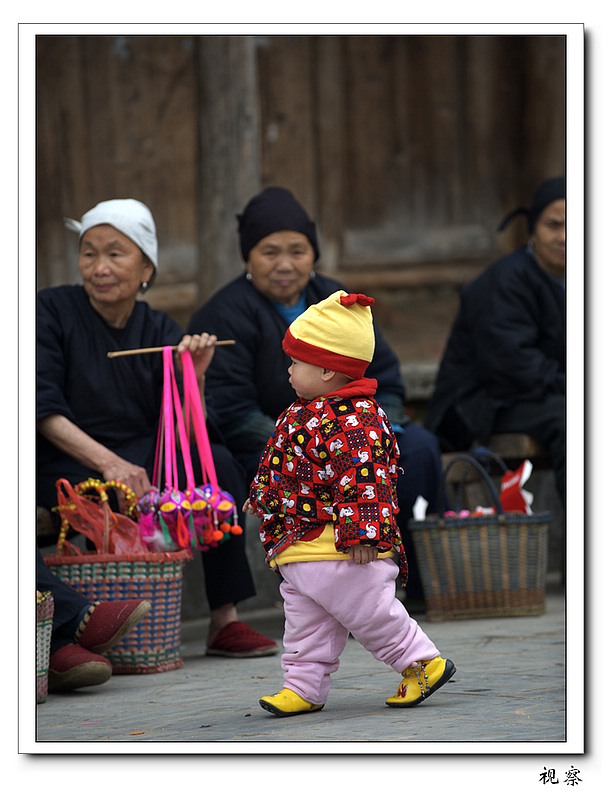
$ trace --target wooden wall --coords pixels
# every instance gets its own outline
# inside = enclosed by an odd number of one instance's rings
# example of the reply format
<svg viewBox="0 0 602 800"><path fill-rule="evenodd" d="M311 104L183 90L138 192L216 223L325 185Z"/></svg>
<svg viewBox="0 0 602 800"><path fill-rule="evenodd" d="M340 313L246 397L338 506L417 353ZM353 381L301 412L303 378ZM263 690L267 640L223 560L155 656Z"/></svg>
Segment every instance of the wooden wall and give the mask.
<svg viewBox="0 0 602 800"><path fill-rule="evenodd" d="M64 230L62 217L79 217L99 201L115 197L135 197L152 207L160 235L162 271L180 280L194 279L198 264L197 244L198 142L199 97L196 63L196 46L193 40L180 37L152 37L40 36L37 41L37 112L38 118L37 177L38 276L40 286L78 279L75 235Z"/></svg>
<svg viewBox="0 0 602 800"><path fill-rule="evenodd" d="M152 207L159 233L161 275L146 299L185 322L196 306L243 268L238 250L235 216L254 192L274 183L291 188L318 223L322 253L321 267L359 288L417 289L460 285L482 269L496 252L515 246L525 233L519 224L501 238L494 233L500 217L517 205L527 202L539 180L564 171L565 124L564 37L560 36L71 36L37 37L37 176L38 286L77 281L75 236L63 228L62 217L79 217L96 202L113 197L136 197Z"/></svg>
<svg viewBox="0 0 602 800"><path fill-rule="evenodd" d="M322 236L327 241L327 269L465 262L490 256L495 226L506 210L530 198L536 182L564 170L564 43L561 37L353 36L345 37L276 37L257 47L262 106L262 182L282 182L293 189L321 221Z"/></svg>

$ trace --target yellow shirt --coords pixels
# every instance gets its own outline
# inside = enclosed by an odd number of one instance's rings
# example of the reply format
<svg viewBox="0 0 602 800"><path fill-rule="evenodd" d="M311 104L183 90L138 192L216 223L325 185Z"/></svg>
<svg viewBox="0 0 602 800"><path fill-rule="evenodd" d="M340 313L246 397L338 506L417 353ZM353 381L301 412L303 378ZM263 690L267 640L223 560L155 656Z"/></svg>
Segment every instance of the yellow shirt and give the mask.
<svg viewBox="0 0 602 800"><path fill-rule="evenodd" d="M296 541L270 561L270 567L282 564L300 561L341 560L350 560L350 554L337 551L335 546L334 525L326 524L322 532L317 538L306 541L302 539ZM378 558L393 558L395 550L391 549L378 554Z"/></svg>

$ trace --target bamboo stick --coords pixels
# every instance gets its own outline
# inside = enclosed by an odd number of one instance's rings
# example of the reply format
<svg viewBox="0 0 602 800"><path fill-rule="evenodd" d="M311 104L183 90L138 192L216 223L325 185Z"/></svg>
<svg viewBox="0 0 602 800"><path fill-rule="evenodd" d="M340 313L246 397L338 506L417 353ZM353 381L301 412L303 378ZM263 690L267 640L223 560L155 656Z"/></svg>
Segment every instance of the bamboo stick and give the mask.
<svg viewBox="0 0 602 800"><path fill-rule="evenodd" d="M132 355L156 352L162 352L164 348L162 345L158 347L154 347L117 351L111 351L107 352L107 357L110 358ZM235 344L235 340L219 340L215 342L215 346L222 345L231 345ZM169 346L173 349L177 347L177 345Z"/></svg>

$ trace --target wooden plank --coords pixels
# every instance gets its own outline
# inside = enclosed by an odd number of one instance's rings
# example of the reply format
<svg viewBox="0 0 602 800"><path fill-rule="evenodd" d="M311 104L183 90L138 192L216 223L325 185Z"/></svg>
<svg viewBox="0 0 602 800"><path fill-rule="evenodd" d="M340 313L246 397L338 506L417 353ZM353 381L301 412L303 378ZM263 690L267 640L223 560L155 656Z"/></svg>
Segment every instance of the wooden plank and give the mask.
<svg viewBox="0 0 602 800"><path fill-rule="evenodd" d="M244 268L238 244L236 215L260 188L261 157L259 103L256 68L255 44L252 37L202 37L199 48L198 75L199 97L199 204L197 221L199 250L197 276L200 303L206 302L214 291L242 272Z"/></svg>
<svg viewBox="0 0 602 800"><path fill-rule="evenodd" d="M466 209L473 219L486 225L493 235L503 215L514 207L509 201L508 192L510 187L516 186L525 167L521 123L525 73L528 69L523 60L521 37L507 36L476 36L465 37L465 122L464 137L469 167L466 177Z"/></svg>
<svg viewBox="0 0 602 800"><path fill-rule="evenodd" d="M174 282L170 281L159 285L155 284L144 297L145 301L155 308L164 310L168 313L172 313L176 311L184 311L189 317L199 304L199 289L197 281L182 281Z"/></svg>
<svg viewBox="0 0 602 800"><path fill-rule="evenodd" d="M77 281L77 269L66 271L61 262L75 261L74 235L63 230L62 216L79 217L99 201L116 197L134 197L150 205L158 228L160 269L192 273L199 261L191 250L196 248L197 110L193 68L193 37L125 37L81 36L77 37L44 37L39 46L38 73L39 118L38 159L41 169L38 179L39 208L44 209L38 220L42 237L40 244L41 285ZM176 264L161 262L164 254L177 254ZM46 272L43 265L49 253L54 260Z"/></svg>
<svg viewBox="0 0 602 800"><path fill-rule="evenodd" d="M389 157L391 150L391 126L390 122L391 94L391 52L393 37L373 36L350 36L345 38L346 82L344 88L347 99L346 117L347 127L347 188L345 200L345 215L346 227L364 227L377 224L390 207L389 182Z"/></svg>
<svg viewBox="0 0 602 800"><path fill-rule="evenodd" d="M439 286L462 286L474 279L481 273L486 263L482 261L478 262L452 262L448 264L422 264L409 266L392 263L381 268L374 268L373 262L365 261L362 268L342 268L330 273L331 277L335 278L351 289L364 292L371 289L380 288L401 288Z"/></svg>
<svg viewBox="0 0 602 800"><path fill-rule="evenodd" d="M433 167L430 176L428 222L434 226L461 224L465 222L463 182L463 151L460 126L462 114L463 75L458 57L458 53L463 37L449 36L427 37L427 62L429 67L430 123L432 134L431 142L433 159Z"/></svg>
<svg viewBox="0 0 602 800"><path fill-rule="evenodd" d="M405 221L406 225L418 224L423 225L428 218L430 206L430 194L429 189L430 175L433 168L431 139L432 131L429 110L429 91L427 54L425 36L407 37L409 71L408 76L409 91L410 125L406 135L410 159L409 184L405 187L411 198L410 218Z"/></svg>
<svg viewBox="0 0 602 800"><path fill-rule="evenodd" d="M101 196L133 196L149 205L157 223L161 267L191 274L197 269L196 246L197 221L195 204L198 174L197 164L198 152L197 136L198 102L196 91L195 37L167 36L152 37L134 36L130 37L115 37L104 50L109 76L109 92L105 100L109 113L106 134L109 168L101 190ZM178 260L176 264L164 263L166 255L177 254Z"/></svg>
<svg viewBox="0 0 602 800"><path fill-rule="evenodd" d="M491 437L488 447L503 459L527 459L539 457L547 455L547 452L531 436L521 433L507 433L505 434L496 434Z"/></svg>
<svg viewBox="0 0 602 800"><path fill-rule="evenodd" d="M397 211L400 220L411 220L413 205L412 177L414 166L414 159L411 147L411 130L414 112L411 102L411 83L410 79L411 57L408 41L411 37L398 35L395 39L391 66L394 91L391 112L392 140L392 166L398 188L398 193L396 199Z"/></svg>
<svg viewBox="0 0 602 800"><path fill-rule="evenodd" d="M314 54L311 44L312 37L302 36L271 36L262 38L257 49L257 60L261 107L262 150L261 177L262 186L279 185L291 190L310 215L315 218L317 208L316 183L316 157L314 144L315 94Z"/></svg>
<svg viewBox="0 0 602 800"><path fill-rule="evenodd" d="M36 100L37 108L36 175L37 197L36 210L38 278L40 286L68 283L78 279L76 238L63 227L62 217L79 217L86 209L78 196L78 186L87 185L91 169L85 135L87 126L83 72L77 67L80 62L80 43L78 37L40 36L36 40L37 60Z"/></svg>
<svg viewBox="0 0 602 800"><path fill-rule="evenodd" d="M390 226L367 229L345 230L345 251L343 260L345 265L351 267L356 263L363 264L370 260L376 265L384 262L402 264L425 262L456 262L462 260L474 261L480 259L490 260L493 250L493 241L484 226L473 224L438 225L433 222L427 227L401 230L397 227Z"/></svg>
<svg viewBox="0 0 602 800"><path fill-rule="evenodd" d="M423 36L420 43L422 54L424 74L422 78L424 96L422 102L424 108L422 120L423 160L421 165L424 172L422 179L424 188L423 200L419 215L414 216L413 224L423 229L453 220L453 193L450 187L453 183L452 175L457 172L456 164L458 159L458 136L456 131L458 108L456 83L458 77L453 58L457 37L445 36Z"/></svg>
<svg viewBox="0 0 602 800"><path fill-rule="evenodd" d="M565 172L565 129L566 121L565 96L566 64L564 36L524 37L524 56L529 68L524 80L525 109L523 121L523 134L525 142L525 170L523 190L529 200L538 185L546 179ZM552 118L556 124L549 124Z"/></svg>
<svg viewBox="0 0 602 800"><path fill-rule="evenodd" d="M320 270L328 273L335 269L340 260L343 244L344 211L345 205L347 130L344 124L345 112L343 88L344 84L343 37L337 36L315 37L314 46L316 54L316 91L317 113L316 139L317 159L317 195L319 199L318 213L320 242Z"/></svg>

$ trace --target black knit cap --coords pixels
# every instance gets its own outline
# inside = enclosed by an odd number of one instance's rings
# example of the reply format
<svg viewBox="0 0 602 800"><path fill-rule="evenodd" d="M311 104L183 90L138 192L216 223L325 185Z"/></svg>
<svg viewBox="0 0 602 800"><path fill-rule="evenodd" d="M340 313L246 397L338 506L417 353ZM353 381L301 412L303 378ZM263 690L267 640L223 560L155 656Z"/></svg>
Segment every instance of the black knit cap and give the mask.
<svg viewBox="0 0 602 800"><path fill-rule="evenodd" d="M556 177L547 180L537 189L533 197L531 207L526 207L522 206L516 209L504 218L498 227L498 231L503 230L514 217L520 214L526 215L527 219L529 235L533 232L536 223L544 209L550 204L560 199L565 199L566 195L565 177Z"/></svg>
<svg viewBox="0 0 602 800"><path fill-rule="evenodd" d="M315 223L311 221L306 212L289 190L279 187L268 187L251 199L241 214L237 215L241 251L244 262L248 261L249 253L257 243L270 234L283 230L289 230L299 232L305 235L314 249L314 263L319 257L319 250Z"/></svg>

